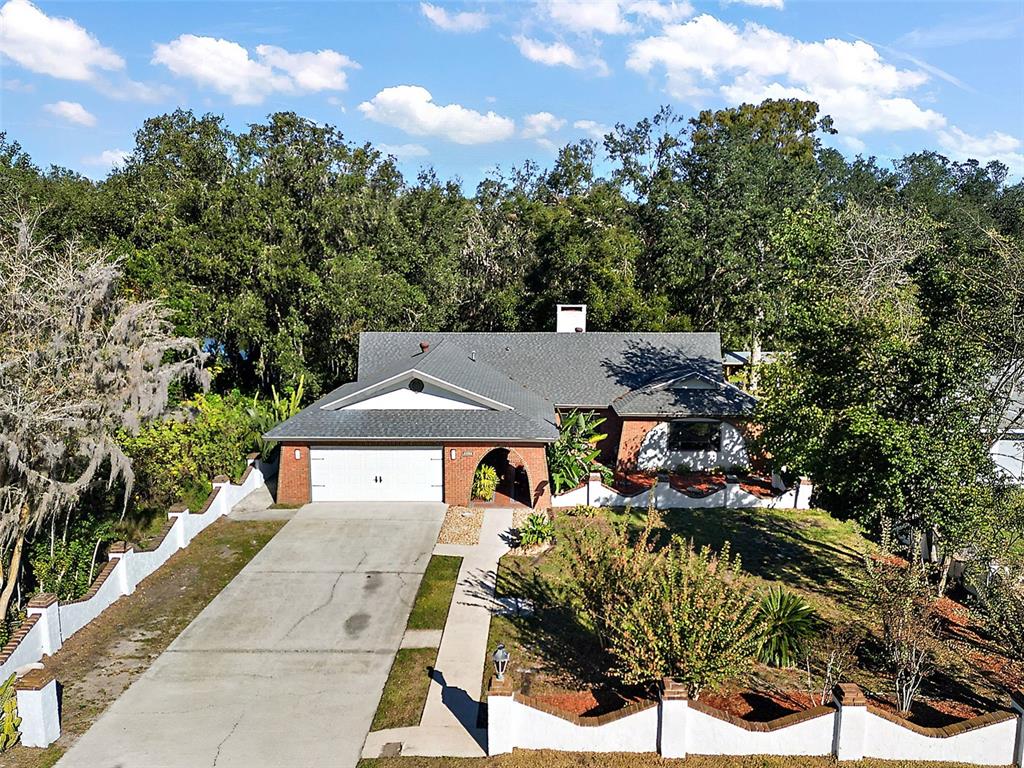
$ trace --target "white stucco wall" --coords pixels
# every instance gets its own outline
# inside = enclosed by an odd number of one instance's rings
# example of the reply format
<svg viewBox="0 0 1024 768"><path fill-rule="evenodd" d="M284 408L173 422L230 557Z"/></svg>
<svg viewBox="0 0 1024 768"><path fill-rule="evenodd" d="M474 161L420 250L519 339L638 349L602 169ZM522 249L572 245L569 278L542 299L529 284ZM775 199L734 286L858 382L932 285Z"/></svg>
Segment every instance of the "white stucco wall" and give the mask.
<svg viewBox="0 0 1024 768"><path fill-rule="evenodd" d="M675 489L667 482L658 482L651 489L632 496L627 496L603 484L598 477L592 476L585 485L560 495L552 496L552 506L558 508L586 505L597 507L645 507L652 492L657 509L730 508L746 508L809 509L813 486L808 483L802 483L777 495L765 498L744 491L739 484L727 483L723 489L702 497L692 497Z"/></svg>
<svg viewBox="0 0 1024 768"><path fill-rule="evenodd" d="M923 735L881 717L869 711L866 720L864 757L892 760L909 760L961 762L982 765L1008 765L1013 763L1018 724L1017 717L953 736L938 738Z"/></svg>
<svg viewBox="0 0 1024 768"><path fill-rule="evenodd" d="M640 470L664 470L675 471L682 463L694 470L705 470L717 467L726 467L749 465L749 459L743 435L735 426L722 422L721 427L721 439L720 450L692 451L670 451L668 446L670 422L661 422L652 428L644 438L638 453L637 465Z"/></svg>
<svg viewBox="0 0 1024 768"><path fill-rule="evenodd" d="M656 752L659 716L658 706L653 706L640 712L620 718L604 725L581 726L564 719L533 708L515 700L511 707L515 737L515 747L526 749L549 749L563 751L608 752Z"/></svg>
<svg viewBox="0 0 1024 768"><path fill-rule="evenodd" d="M998 467L1008 475L1019 482L1024 482L1024 434L1014 435L1014 439L1007 439L996 442L991 449L992 457Z"/></svg>
<svg viewBox="0 0 1024 768"><path fill-rule="evenodd" d="M685 725L687 750L688 754L759 755L828 755L832 753L835 712L772 731L752 731L696 710L690 705Z"/></svg>

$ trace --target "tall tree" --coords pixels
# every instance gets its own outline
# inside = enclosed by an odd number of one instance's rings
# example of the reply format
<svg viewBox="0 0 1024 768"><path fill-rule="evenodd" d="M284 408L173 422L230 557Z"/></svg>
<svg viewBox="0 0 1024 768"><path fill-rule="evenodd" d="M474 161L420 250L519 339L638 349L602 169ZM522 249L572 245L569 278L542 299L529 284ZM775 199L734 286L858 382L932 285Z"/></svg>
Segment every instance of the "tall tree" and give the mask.
<svg viewBox="0 0 1024 768"><path fill-rule="evenodd" d="M6 616L19 575L26 538L53 517L68 513L80 495L105 473L109 484L121 478L130 490L133 476L130 462L116 441L119 431L137 429L143 421L160 415L167 404L169 387L175 382L190 377L202 383L201 354L196 340L172 336L167 310L154 301L135 302L116 295L121 266L99 251L72 241L60 246L36 238L33 219L22 215L0 227L0 558L7 570L0 574L0 616Z"/></svg>

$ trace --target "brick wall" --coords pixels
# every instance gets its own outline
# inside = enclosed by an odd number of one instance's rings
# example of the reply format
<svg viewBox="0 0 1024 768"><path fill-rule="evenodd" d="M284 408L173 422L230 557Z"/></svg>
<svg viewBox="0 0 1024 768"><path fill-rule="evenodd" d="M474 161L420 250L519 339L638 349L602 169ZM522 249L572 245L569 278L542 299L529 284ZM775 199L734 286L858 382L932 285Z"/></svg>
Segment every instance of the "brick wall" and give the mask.
<svg viewBox="0 0 1024 768"><path fill-rule="evenodd" d="M447 443L444 447L444 486L446 503L454 505L467 505L470 501L473 477L477 466L487 453L496 448L505 448L509 450L509 462L526 469L535 508L550 507L551 500L545 449L544 444L530 445L507 445L480 443ZM453 449L456 456L452 460Z"/></svg>
<svg viewBox="0 0 1024 768"><path fill-rule="evenodd" d="M616 467L617 471L629 471L636 468L639 452L645 436L655 426L661 422L656 420L638 419L627 419L622 420L621 434L618 447L618 453Z"/></svg>
<svg viewBox="0 0 1024 768"><path fill-rule="evenodd" d="M311 490L310 479L310 457L309 446L305 444L281 443L280 464L278 478L277 502L281 504L304 504L309 502ZM295 458L295 451L299 451L299 459Z"/></svg>

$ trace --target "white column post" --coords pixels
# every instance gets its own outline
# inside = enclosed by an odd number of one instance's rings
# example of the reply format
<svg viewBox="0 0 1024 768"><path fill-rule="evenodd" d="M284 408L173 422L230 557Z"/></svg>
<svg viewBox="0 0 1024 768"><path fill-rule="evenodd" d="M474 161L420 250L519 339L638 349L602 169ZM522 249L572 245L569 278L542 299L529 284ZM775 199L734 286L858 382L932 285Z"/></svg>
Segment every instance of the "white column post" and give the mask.
<svg viewBox="0 0 1024 768"><path fill-rule="evenodd" d="M178 549L185 548L189 543L186 531L186 522L189 515L189 509L183 504L176 504L171 506L168 512L168 517L175 521L175 542Z"/></svg>
<svg viewBox="0 0 1024 768"><path fill-rule="evenodd" d="M53 655L62 647L62 637L59 616L59 603L56 595L44 593L36 595L29 600L26 611L28 616L35 615L39 617L38 621L42 635L42 649L43 655Z"/></svg>
<svg viewBox="0 0 1024 768"><path fill-rule="evenodd" d="M515 745L514 694L511 682L507 677L502 680L492 678L489 685L487 704L487 752L489 756L511 752Z"/></svg>
<svg viewBox="0 0 1024 768"><path fill-rule="evenodd" d="M133 554L134 549L131 545L127 545L123 542L116 542L108 549L108 556L111 561L118 561L115 575L119 583L119 590L122 595L131 595L135 590L136 585L128 573L128 558Z"/></svg>
<svg viewBox="0 0 1024 768"><path fill-rule="evenodd" d="M801 476L795 491L794 508L799 509L810 509L810 499L813 492L813 484L810 478L805 476Z"/></svg>
<svg viewBox="0 0 1024 768"><path fill-rule="evenodd" d="M842 761L862 760L864 758L867 718L866 699L858 685L842 683L836 686L833 692L833 698L838 710L836 716L833 743L833 753L837 760Z"/></svg>
<svg viewBox="0 0 1024 768"><path fill-rule="evenodd" d="M52 674L41 668L30 671L15 683L18 712L21 721L20 728L20 744L29 747L46 748L60 737L60 722L56 682Z"/></svg>
<svg viewBox="0 0 1024 768"><path fill-rule="evenodd" d="M1011 700L1012 706L1017 715L1017 723L1016 736L1013 765L1019 768L1024 768L1024 691L1019 691L1011 694Z"/></svg>
<svg viewBox="0 0 1024 768"><path fill-rule="evenodd" d="M670 678L664 678L659 706L658 749L662 758L685 758L687 754L688 693L685 685Z"/></svg>
<svg viewBox="0 0 1024 768"><path fill-rule="evenodd" d="M591 472L588 477L587 486L587 506L597 506L594 504L594 500L599 494L599 490L594 486L599 486L602 482L602 475L598 472Z"/></svg>

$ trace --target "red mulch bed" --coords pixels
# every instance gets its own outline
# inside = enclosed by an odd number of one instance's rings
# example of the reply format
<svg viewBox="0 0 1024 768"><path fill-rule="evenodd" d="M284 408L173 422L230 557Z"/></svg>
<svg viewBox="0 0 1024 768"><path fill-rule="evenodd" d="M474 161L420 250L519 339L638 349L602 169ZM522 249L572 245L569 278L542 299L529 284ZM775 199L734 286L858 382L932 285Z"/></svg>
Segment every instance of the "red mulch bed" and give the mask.
<svg viewBox="0 0 1024 768"><path fill-rule="evenodd" d="M614 476L612 487L616 490L625 495L635 495L648 489L654 485L656 481L656 475L644 472L632 472L618 473Z"/></svg>
<svg viewBox="0 0 1024 768"><path fill-rule="evenodd" d="M598 716L616 711L643 699L639 696L633 697L613 691L601 690L589 690L572 692L546 693L533 696L536 700L570 714L578 716Z"/></svg>
<svg viewBox="0 0 1024 768"><path fill-rule="evenodd" d="M703 472L693 472L687 473L669 474L669 480L671 487L680 492L695 498L703 498L725 488L726 482L724 475L719 473Z"/></svg>
<svg viewBox="0 0 1024 768"><path fill-rule="evenodd" d="M770 498L780 494L773 487L770 478L760 477L752 475L745 478L740 481L740 487L744 490L760 498Z"/></svg>
<svg viewBox="0 0 1024 768"><path fill-rule="evenodd" d="M742 690L730 692L706 692L700 695L699 702L726 712L749 722L767 722L818 706L818 702L813 694L805 691L757 691Z"/></svg>
<svg viewBox="0 0 1024 768"><path fill-rule="evenodd" d="M1024 667L999 651L985 634L980 626L973 621L969 607L949 597L942 597L936 601L934 605L940 619L942 629L952 637L957 644L957 649L969 665L987 674L1007 690L1024 690Z"/></svg>
<svg viewBox="0 0 1024 768"><path fill-rule="evenodd" d="M962 702L944 700L934 700L918 697L912 705L910 716L904 718L909 722L924 727L944 727L985 713ZM871 704L892 714L898 714L894 701L888 697L870 696L869 699Z"/></svg>

